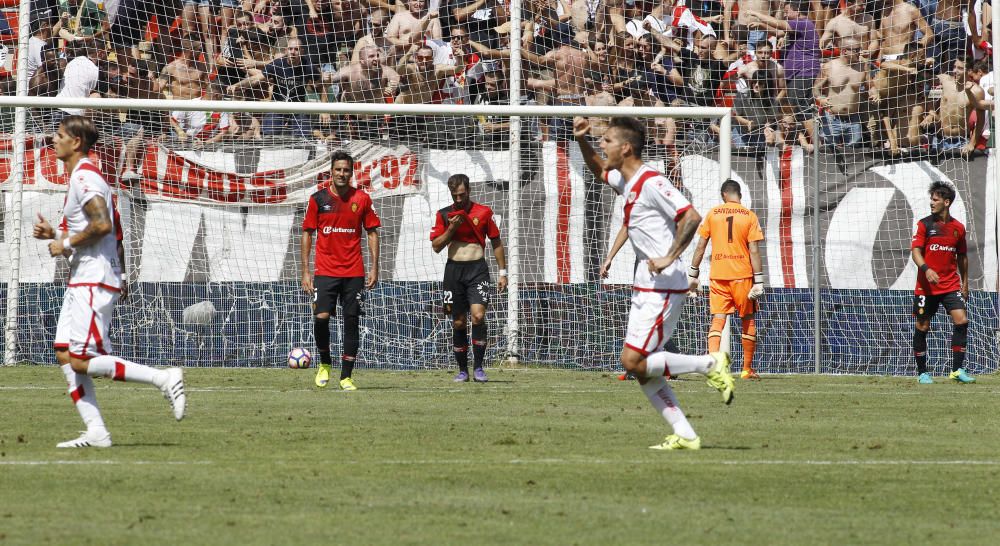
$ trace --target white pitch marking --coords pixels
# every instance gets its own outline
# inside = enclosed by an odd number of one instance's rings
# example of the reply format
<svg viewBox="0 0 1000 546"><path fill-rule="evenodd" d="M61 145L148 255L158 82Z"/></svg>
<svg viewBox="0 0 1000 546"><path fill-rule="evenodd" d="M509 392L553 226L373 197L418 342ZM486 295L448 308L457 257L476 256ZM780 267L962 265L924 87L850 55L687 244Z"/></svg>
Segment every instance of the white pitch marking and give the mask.
<svg viewBox="0 0 1000 546"><path fill-rule="evenodd" d="M215 463L212 461L125 461L103 460L92 460L88 461L84 460L77 461L69 460L52 460L48 461L40 460L25 460L23 461L11 460L0 461L0 466L34 466L57 465L176 465L180 466L185 465L210 465Z"/></svg>

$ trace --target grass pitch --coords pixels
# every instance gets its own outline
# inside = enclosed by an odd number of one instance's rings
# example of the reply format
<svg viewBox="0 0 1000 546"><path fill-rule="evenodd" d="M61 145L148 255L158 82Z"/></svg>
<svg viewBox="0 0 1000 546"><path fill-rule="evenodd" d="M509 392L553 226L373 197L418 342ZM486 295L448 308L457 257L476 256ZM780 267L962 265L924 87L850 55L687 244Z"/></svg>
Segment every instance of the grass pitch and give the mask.
<svg viewBox="0 0 1000 546"><path fill-rule="evenodd" d="M1000 411L1000 377L984 376L974 385L938 384L918 387L915 378L803 376L768 376L756 383L738 381L735 403L727 408L701 378L671 382L705 446L698 452L656 452L646 449L668 433L667 425L654 413L635 382L618 382L609 374L576 371L492 370L490 384L451 384L451 372L356 372L357 393L313 388L313 370L187 369L188 417L177 424L157 389L98 381L98 398L116 446L103 450L56 450L55 443L74 437L81 426L57 367L0 368L0 544L838 544L994 543L1000 536Z"/></svg>

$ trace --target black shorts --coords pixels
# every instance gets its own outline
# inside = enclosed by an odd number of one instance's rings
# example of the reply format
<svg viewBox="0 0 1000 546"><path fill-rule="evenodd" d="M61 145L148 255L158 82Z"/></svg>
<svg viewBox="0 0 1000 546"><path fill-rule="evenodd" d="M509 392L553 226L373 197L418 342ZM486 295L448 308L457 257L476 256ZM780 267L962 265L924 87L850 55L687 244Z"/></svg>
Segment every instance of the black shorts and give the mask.
<svg viewBox="0 0 1000 546"><path fill-rule="evenodd" d="M479 304L488 306L492 285L487 264L485 258L476 261L466 262L457 262L449 260L446 265L443 285L444 289L443 297L444 313L450 313L453 317L467 313L471 304Z"/></svg>
<svg viewBox="0 0 1000 546"><path fill-rule="evenodd" d="M939 306L943 304L947 314L954 310L966 310L966 304L960 291L955 291L937 295L915 295L913 302L913 316L918 319L931 318L937 311Z"/></svg>
<svg viewBox="0 0 1000 546"><path fill-rule="evenodd" d="M316 275L314 283L314 294L313 311L314 315L320 313L336 314L336 306L339 300L344 316L358 316L362 314L362 309L365 297L363 277L333 277Z"/></svg>

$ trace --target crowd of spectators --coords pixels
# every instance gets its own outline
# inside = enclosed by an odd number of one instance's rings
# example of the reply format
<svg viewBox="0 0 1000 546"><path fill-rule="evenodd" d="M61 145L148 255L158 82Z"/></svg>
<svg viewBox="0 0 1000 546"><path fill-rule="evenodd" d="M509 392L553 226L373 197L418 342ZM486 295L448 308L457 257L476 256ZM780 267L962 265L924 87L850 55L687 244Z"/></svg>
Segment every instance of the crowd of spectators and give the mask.
<svg viewBox="0 0 1000 546"><path fill-rule="evenodd" d="M150 0L33 0L28 62L31 94L39 96L246 100L285 102L337 102L455 104L509 104L511 33L521 32L523 104L612 106L731 106L734 110L734 144L737 149L759 149L794 143L807 150L864 147L895 155L924 150L969 154L985 146L993 89L990 56L990 3L983 0L661 0L522 0L522 29L511 28L509 0L171 0L156 3ZM442 121L409 117L221 113L93 112L103 127L130 145L126 169L134 173L137 149L150 138L193 147L277 136L335 142L356 139L445 139L502 143L509 139L507 119L486 117ZM649 122L650 140L663 146L719 138L715 124L656 118ZM527 139L555 140L572 138L568 120L553 119L527 125ZM36 129L44 132L72 109L33 113ZM605 124L592 121L598 135Z"/></svg>

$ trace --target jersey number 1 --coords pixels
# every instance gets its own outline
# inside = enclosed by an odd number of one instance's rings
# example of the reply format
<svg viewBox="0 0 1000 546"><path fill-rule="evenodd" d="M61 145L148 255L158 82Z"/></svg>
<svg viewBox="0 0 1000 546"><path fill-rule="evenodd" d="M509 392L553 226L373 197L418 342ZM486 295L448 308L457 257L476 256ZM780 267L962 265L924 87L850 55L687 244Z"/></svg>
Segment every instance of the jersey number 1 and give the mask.
<svg viewBox="0 0 1000 546"><path fill-rule="evenodd" d="M733 242L733 229L734 217L730 215L726 217L727 228L728 232L728 242L731 243Z"/></svg>

